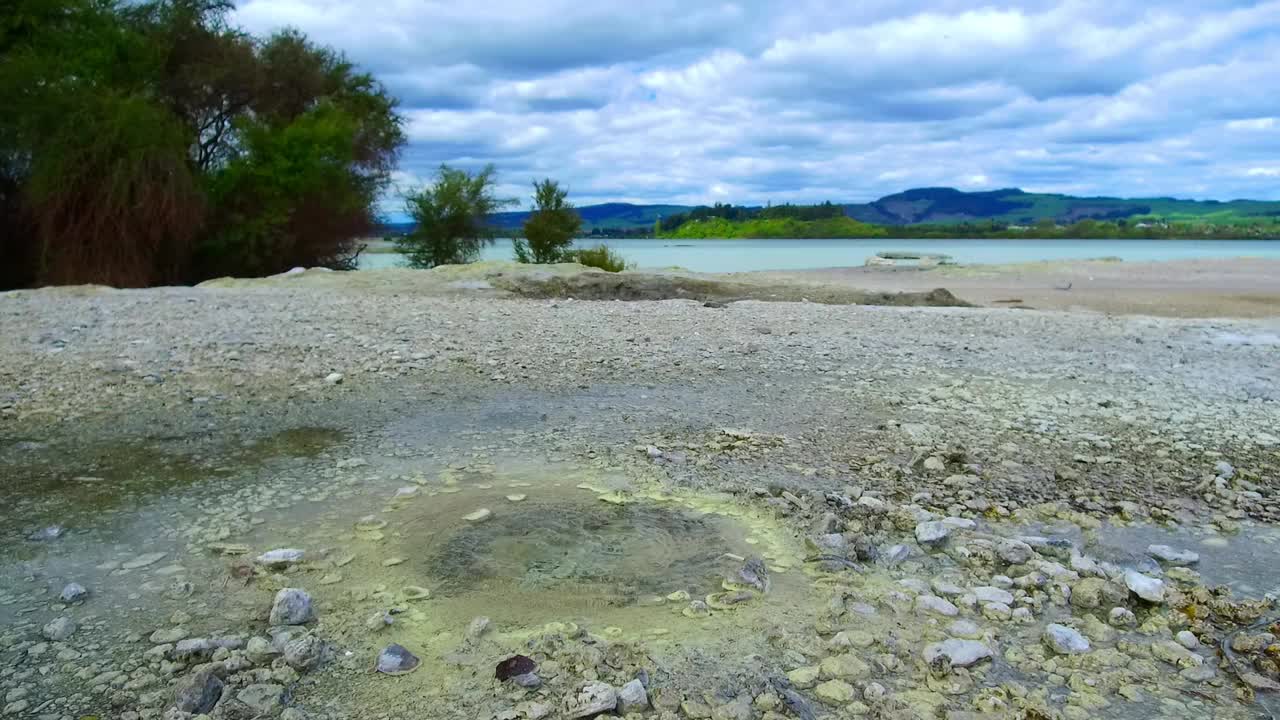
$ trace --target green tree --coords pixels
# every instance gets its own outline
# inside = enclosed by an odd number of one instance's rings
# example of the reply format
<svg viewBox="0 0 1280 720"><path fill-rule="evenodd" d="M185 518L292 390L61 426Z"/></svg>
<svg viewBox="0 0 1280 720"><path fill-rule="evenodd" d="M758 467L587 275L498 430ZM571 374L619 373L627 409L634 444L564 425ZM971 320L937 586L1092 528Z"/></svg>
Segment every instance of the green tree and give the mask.
<svg viewBox="0 0 1280 720"><path fill-rule="evenodd" d="M414 229L396 242L398 250L406 255L411 267L428 268L448 264L464 264L475 260L484 246L493 242L492 232L488 226L489 215L501 208L516 204L517 200L498 198L495 193L495 168L488 164L476 175L442 164L433 183L405 193L405 209L415 223Z"/></svg>
<svg viewBox="0 0 1280 720"><path fill-rule="evenodd" d="M518 238L513 241L515 256L518 261L524 263L553 263L568 261L573 239L580 230L582 223L581 217L567 200L567 190L560 187L556 181L548 178L534 184L534 210L523 225L525 239Z"/></svg>

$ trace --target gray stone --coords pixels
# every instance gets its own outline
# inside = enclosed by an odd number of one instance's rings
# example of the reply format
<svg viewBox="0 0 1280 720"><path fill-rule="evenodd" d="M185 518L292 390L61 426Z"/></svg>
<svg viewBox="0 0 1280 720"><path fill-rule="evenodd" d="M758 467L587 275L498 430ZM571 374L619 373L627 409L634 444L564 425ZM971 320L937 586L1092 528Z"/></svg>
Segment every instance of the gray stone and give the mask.
<svg viewBox="0 0 1280 720"><path fill-rule="evenodd" d="M940 597L932 595L921 595L916 598L915 604L917 609L948 617L955 617L959 612L958 608L952 603Z"/></svg>
<svg viewBox="0 0 1280 720"><path fill-rule="evenodd" d="M251 662L258 664L268 664L272 659L280 654L280 650L276 649L268 639L258 636L249 639L244 652Z"/></svg>
<svg viewBox="0 0 1280 720"><path fill-rule="evenodd" d="M271 683L260 683L246 686L237 693L236 699L247 706L260 716L271 716L280 710L285 689L282 685Z"/></svg>
<svg viewBox="0 0 1280 720"><path fill-rule="evenodd" d="M466 632L466 636L471 639L479 639L490 629L491 621L488 617L481 616L473 619L469 624Z"/></svg>
<svg viewBox="0 0 1280 720"><path fill-rule="evenodd" d="M285 567L302 562L305 557L305 551L301 549L291 548L282 548L268 551L255 558L256 563L269 567Z"/></svg>
<svg viewBox="0 0 1280 720"><path fill-rule="evenodd" d="M972 589L973 594L981 603L996 603L1006 605L1011 605L1014 600L1013 595L1005 590L991 586L980 586Z"/></svg>
<svg viewBox="0 0 1280 720"><path fill-rule="evenodd" d="M376 612L366 619L365 624L366 628L374 632L381 631L394 623L394 619L386 610Z"/></svg>
<svg viewBox="0 0 1280 720"><path fill-rule="evenodd" d="M1115 607L1110 610L1108 617L1108 623L1115 627L1132 627L1137 625L1137 619L1133 612L1123 607Z"/></svg>
<svg viewBox="0 0 1280 720"><path fill-rule="evenodd" d="M1045 644L1056 653L1066 655L1082 654L1089 651L1090 643L1081 633L1073 628L1058 624L1048 624L1045 629L1042 638Z"/></svg>
<svg viewBox="0 0 1280 720"><path fill-rule="evenodd" d="M55 540L65 534L66 530L64 526L57 524L45 527L28 534L27 538L32 541L41 542Z"/></svg>
<svg viewBox="0 0 1280 720"><path fill-rule="evenodd" d="M60 616L43 626L42 631L43 637L50 641L59 642L66 640L78 630L78 625L70 617L64 616Z"/></svg>
<svg viewBox="0 0 1280 720"><path fill-rule="evenodd" d="M640 679L634 679L617 689L617 703L616 710L619 715L625 715L635 712L643 712L649 709L649 700L646 689Z"/></svg>
<svg viewBox="0 0 1280 720"><path fill-rule="evenodd" d="M179 627L165 629L159 629L153 632L149 637L150 642L158 645L175 643L187 637L189 633L185 628Z"/></svg>
<svg viewBox="0 0 1280 720"><path fill-rule="evenodd" d="M311 597L304 590L296 588L283 588L276 595L270 613L269 621L271 625L302 625L316 618Z"/></svg>
<svg viewBox="0 0 1280 720"><path fill-rule="evenodd" d="M212 710L222 696L223 688L223 682L209 669L202 669L181 681L178 685L175 694L175 706L179 711L195 714L207 713Z"/></svg>
<svg viewBox="0 0 1280 720"><path fill-rule="evenodd" d="M1164 602L1165 589L1163 581L1148 576L1133 570L1127 570L1124 575L1126 587L1143 600L1154 603L1160 603Z"/></svg>
<svg viewBox="0 0 1280 720"><path fill-rule="evenodd" d="M519 675L513 676L508 680L516 685L528 689L536 689L542 685L542 679L534 672L530 672Z"/></svg>
<svg viewBox="0 0 1280 720"><path fill-rule="evenodd" d="M313 669L322 663L326 652L326 644L319 638L314 635L306 635L289 641L284 647L283 658L288 665L296 670L303 671Z"/></svg>
<svg viewBox="0 0 1280 720"><path fill-rule="evenodd" d="M915 537L919 543L929 545L938 544L946 540L952 532L953 528L942 521L925 521L916 525L915 530Z"/></svg>
<svg viewBox="0 0 1280 720"><path fill-rule="evenodd" d="M1225 461L1219 461L1214 464L1214 469L1218 477L1228 480L1234 477L1236 470L1231 464Z"/></svg>
<svg viewBox="0 0 1280 720"><path fill-rule="evenodd" d="M73 582L67 584L60 593L59 598L62 602L69 604L81 601L89 595L88 590L83 586L78 583Z"/></svg>
<svg viewBox="0 0 1280 720"><path fill-rule="evenodd" d="M929 644L925 647L923 653L925 661L931 665L943 659L952 667L968 667L984 659L992 658L993 654L992 650L983 643L972 640L952 638L938 643Z"/></svg>
<svg viewBox="0 0 1280 720"><path fill-rule="evenodd" d="M1200 647L1200 642L1195 634L1188 630L1182 630L1175 635L1175 640L1181 645L1189 650L1194 650Z"/></svg>
<svg viewBox="0 0 1280 720"><path fill-rule="evenodd" d="M414 670L419 666L420 660L403 646L396 644L392 644L381 650L376 663L376 670L381 673L391 675L405 674Z"/></svg>
<svg viewBox="0 0 1280 720"><path fill-rule="evenodd" d="M584 684L565 698L563 705L564 716L569 720L576 720L593 717L600 714L614 710L618 702L617 691L605 682L592 681Z"/></svg>
<svg viewBox="0 0 1280 720"><path fill-rule="evenodd" d="M1147 551L1154 557L1168 564L1178 566L1188 566L1198 563L1200 558L1198 554L1189 550L1177 550L1168 545L1162 545L1154 544L1148 546Z"/></svg>
<svg viewBox="0 0 1280 720"><path fill-rule="evenodd" d="M1005 562L1011 564L1024 564L1036 555L1035 550L1029 545L1022 541L1014 539L1003 539L997 544L996 551L998 556Z"/></svg>
<svg viewBox="0 0 1280 720"><path fill-rule="evenodd" d="M174 647L168 654L171 659L178 660L187 660L200 655L211 653L216 647L213 641L207 638L190 638L178 641Z"/></svg>

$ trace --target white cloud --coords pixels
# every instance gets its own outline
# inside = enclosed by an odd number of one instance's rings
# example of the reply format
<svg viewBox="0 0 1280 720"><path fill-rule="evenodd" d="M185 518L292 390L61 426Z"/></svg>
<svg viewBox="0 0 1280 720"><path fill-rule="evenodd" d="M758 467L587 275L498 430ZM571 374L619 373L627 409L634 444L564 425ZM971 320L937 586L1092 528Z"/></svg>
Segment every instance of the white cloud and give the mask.
<svg viewBox="0 0 1280 720"><path fill-rule="evenodd" d="M960 0L829 2L822 0L647 1L495 0L480 4L414 0L244 0L235 18L258 33L293 24L318 40L341 48L401 96L410 144L403 155L404 178L427 177L440 162L472 167L494 162L506 187L524 197L533 177L552 176L567 182L579 203L609 200L700 202L863 201L912 186L1006 187L1094 194L1148 194L1280 197L1280 183L1264 183L1280 165L1280 100L1269 89L1280 74L1280 0L1248 3L1225 0L1018 0L977 8Z"/></svg>

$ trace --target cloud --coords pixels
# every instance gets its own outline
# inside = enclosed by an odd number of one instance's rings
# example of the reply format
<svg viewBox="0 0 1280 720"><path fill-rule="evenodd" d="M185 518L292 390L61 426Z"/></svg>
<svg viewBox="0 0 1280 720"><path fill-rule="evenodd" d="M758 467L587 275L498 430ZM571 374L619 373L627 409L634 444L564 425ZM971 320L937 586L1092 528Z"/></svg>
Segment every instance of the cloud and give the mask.
<svg viewBox="0 0 1280 720"><path fill-rule="evenodd" d="M1089 194L1280 198L1272 171L1280 166L1280 100L1269 89L1280 72L1280 1L1172 0L1156 4L1131 0L1025 0L981 7L960 0L829 2L622 0L459 3L428 0L244 0L234 18L257 33L292 25L341 50L380 78L401 100L410 144L403 155L401 181L421 181L443 162L473 169L494 162L507 191L525 198L530 180L551 175L569 184L576 201L712 202L863 201L913 186L1008 187Z"/></svg>

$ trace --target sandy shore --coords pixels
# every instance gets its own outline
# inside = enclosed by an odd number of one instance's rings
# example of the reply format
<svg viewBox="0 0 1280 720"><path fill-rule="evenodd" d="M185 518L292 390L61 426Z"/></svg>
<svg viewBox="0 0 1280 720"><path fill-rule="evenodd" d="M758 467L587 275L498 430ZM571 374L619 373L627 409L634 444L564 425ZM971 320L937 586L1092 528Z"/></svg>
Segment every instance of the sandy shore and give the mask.
<svg viewBox="0 0 1280 720"><path fill-rule="evenodd" d="M945 267L928 270L852 268L757 273L763 277L839 284L872 291L918 291L943 286L964 300L987 307L1012 307L1197 318L1220 317L1261 318L1280 316L1280 260L1252 258L1183 260L1160 262L1061 261L1005 265Z"/></svg>

